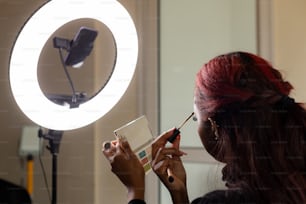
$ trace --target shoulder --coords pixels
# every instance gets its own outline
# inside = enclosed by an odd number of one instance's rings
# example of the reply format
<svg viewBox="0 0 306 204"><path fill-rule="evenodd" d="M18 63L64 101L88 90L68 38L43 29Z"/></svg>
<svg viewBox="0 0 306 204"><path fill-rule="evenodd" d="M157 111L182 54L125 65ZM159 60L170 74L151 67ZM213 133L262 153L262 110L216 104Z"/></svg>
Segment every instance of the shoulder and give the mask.
<svg viewBox="0 0 306 204"><path fill-rule="evenodd" d="M22 187L8 181L1 179L0 180L0 203L31 203L31 199L28 193L25 188Z"/></svg>
<svg viewBox="0 0 306 204"><path fill-rule="evenodd" d="M129 200L128 204L145 204L147 203L143 200L138 199L134 199L130 201Z"/></svg>
<svg viewBox="0 0 306 204"><path fill-rule="evenodd" d="M202 197L196 199L191 203L194 204L212 204L216 203L221 204L240 204L245 203L252 204L256 204L254 197L249 193L239 190L217 190L206 194Z"/></svg>

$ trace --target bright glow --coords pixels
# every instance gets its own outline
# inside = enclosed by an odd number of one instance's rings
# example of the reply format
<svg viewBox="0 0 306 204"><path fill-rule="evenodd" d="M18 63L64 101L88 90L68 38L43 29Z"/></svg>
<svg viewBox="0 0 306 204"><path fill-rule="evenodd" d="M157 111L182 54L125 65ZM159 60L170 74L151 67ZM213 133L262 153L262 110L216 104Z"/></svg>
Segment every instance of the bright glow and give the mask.
<svg viewBox="0 0 306 204"><path fill-rule="evenodd" d="M84 63L84 61L80 62L71 66L74 68L81 68Z"/></svg>
<svg viewBox="0 0 306 204"><path fill-rule="evenodd" d="M137 34L134 23L129 14L121 4L115 0L52 0L47 3L34 14L25 25L19 35L16 41L11 55L9 75L12 92L17 103L22 111L35 123L46 128L57 130L70 130L86 126L94 122L108 112L120 99L126 90L133 76L137 62L138 50L138 43ZM50 101L44 94L40 88L37 77L37 68L40 54L45 44L51 35L64 24L81 18L88 18L95 19L105 24L113 34L116 45L117 53L116 63L114 71L109 81L103 89L92 99L76 108L71 109L66 106L60 106Z"/></svg>

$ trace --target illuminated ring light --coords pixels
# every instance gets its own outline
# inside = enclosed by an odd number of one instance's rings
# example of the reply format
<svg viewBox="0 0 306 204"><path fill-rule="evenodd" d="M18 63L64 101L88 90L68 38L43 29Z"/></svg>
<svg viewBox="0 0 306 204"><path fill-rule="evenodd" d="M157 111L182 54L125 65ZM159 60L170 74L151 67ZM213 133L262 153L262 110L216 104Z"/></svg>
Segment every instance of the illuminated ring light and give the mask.
<svg viewBox="0 0 306 204"><path fill-rule="evenodd" d="M137 32L132 19L127 11L120 3L115 0L52 0L47 3L37 10L24 26L19 35L16 41L11 54L9 76L12 93L18 105L25 115L37 124L43 127L55 130L70 130L80 128L90 124L96 121L109 111L120 99L127 89L134 74L138 55L138 43ZM69 22L81 18L88 18L97 20L104 23L112 33L116 44L116 62L113 73L108 82L101 91L88 101L82 104L77 108L70 109L69 106L62 106L54 103L47 98L40 88L37 73L37 68L40 54L45 44L51 35L60 27Z"/></svg>

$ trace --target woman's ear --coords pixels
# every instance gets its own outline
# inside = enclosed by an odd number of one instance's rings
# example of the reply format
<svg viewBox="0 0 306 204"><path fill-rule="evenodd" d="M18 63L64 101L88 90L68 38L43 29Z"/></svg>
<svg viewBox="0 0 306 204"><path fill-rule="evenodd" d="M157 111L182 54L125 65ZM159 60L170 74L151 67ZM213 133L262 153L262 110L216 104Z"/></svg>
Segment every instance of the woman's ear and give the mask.
<svg viewBox="0 0 306 204"><path fill-rule="evenodd" d="M221 135L219 130L218 128L218 133L219 137L216 141L216 137L215 132L210 121L206 120L207 121L200 121L199 124L198 129L198 133L200 137L202 143L207 152L218 161L223 162L225 162L225 159L226 151L228 151L227 146L228 141L222 137L219 135Z"/></svg>
<svg viewBox="0 0 306 204"><path fill-rule="evenodd" d="M210 123L208 120L204 121L200 120L202 121L198 121L198 133L200 137L201 141L203 145L206 149L210 147L209 146L212 142L212 138L214 138ZM215 141L214 142L215 144Z"/></svg>

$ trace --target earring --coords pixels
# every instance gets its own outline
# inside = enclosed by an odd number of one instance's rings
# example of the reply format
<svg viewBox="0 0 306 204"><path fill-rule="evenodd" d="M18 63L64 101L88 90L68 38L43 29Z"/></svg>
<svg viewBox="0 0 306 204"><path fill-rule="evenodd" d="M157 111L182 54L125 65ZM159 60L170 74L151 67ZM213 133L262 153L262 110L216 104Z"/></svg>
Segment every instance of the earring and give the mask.
<svg viewBox="0 0 306 204"><path fill-rule="evenodd" d="M213 139L218 140L219 139L219 135L218 130L219 125L217 125L216 120L215 122L212 118L208 117L209 122L210 120L212 131L214 132L215 138Z"/></svg>

